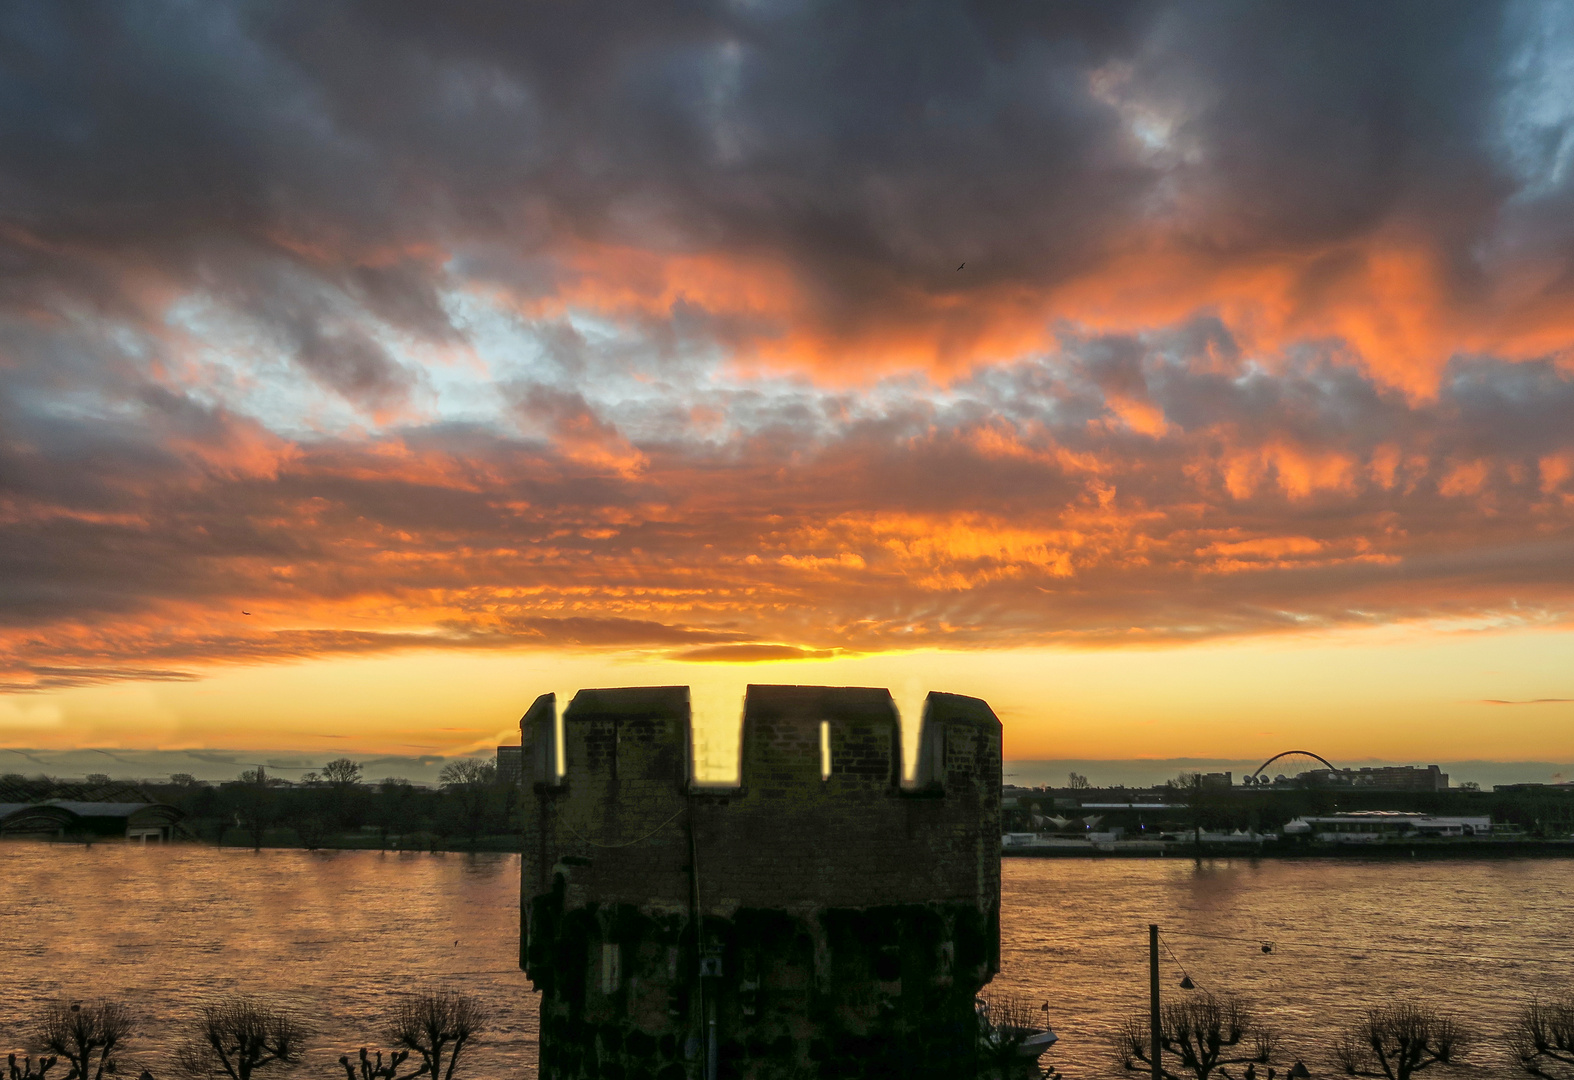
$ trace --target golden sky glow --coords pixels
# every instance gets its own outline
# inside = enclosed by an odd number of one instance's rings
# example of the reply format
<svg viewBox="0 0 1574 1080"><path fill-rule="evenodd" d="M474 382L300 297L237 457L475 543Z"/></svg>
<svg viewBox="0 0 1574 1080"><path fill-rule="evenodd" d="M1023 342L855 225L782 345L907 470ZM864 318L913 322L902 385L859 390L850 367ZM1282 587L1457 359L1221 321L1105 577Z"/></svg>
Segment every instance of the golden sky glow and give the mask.
<svg viewBox="0 0 1574 1080"><path fill-rule="evenodd" d="M663 13L654 5L451 12L438 28L395 5L345 3L330 17L216 4L159 19L137 8L79 21L46 5L28 15L0 166L0 745L25 747L263 747L452 754L489 746L539 690L613 683L690 683L710 716L752 681L890 684L912 711L926 688L978 694L995 704L1016 758L1249 756L1305 741L1332 758L1566 758L1574 554L1574 200L1571 17L1555 4L1347 14L1321 5L1238 13L1116 5L995 15L939 4L922 20L767 3ZM705 736L724 773L727 735L715 722Z"/></svg>

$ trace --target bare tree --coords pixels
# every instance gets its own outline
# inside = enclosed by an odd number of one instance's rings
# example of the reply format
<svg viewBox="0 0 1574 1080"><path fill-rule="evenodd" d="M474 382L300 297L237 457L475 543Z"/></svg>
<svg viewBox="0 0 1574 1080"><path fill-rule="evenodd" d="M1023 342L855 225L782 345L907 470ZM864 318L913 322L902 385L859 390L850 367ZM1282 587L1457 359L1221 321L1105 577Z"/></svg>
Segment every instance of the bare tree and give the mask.
<svg viewBox="0 0 1574 1080"><path fill-rule="evenodd" d="M191 1038L177 1050L174 1061L177 1072L191 1080L207 1080L225 1075L232 1080L249 1080L254 1072L276 1066L291 1065L300 1062L306 1029L291 1014L249 997L233 997L204 1007L202 1018Z"/></svg>
<svg viewBox="0 0 1574 1080"><path fill-rule="evenodd" d="M1507 1038L1516 1062L1528 1074L1550 1080L1571 1080L1574 1076L1574 996L1566 996L1546 1003L1534 998L1523 1007Z"/></svg>
<svg viewBox="0 0 1574 1080"><path fill-rule="evenodd" d="M243 771L235 788L239 803L237 822L251 837L255 850L259 852L268 829L272 826L276 813L276 795L273 785L263 767L259 765L256 769Z"/></svg>
<svg viewBox="0 0 1574 1080"><path fill-rule="evenodd" d="M1399 1002L1368 1010L1362 1021L1347 1030L1334 1049L1334 1061L1346 1075L1406 1080L1416 1073L1436 1065L1448 1066L1456 1064L1456 1056L1468 1041L1465 1031L1455 1020L1424 1003Z"/></svg>
<svg viewBox="0 0 1574 1080"><path fill-rule="evenodd" d="M359 1071L348 1054L341 1056L339 1062L346 1072L348 1080L411 1080L427 1071L424 1065L401 1076L397 1073L399 1068L410 1056L410 1050L391 1051L386 1065L382 1050L375 1051L375 1062L366 1047L359 1049Z"/></svg>
<svg viewBox="0 0 1574 1080"><path fill-rule="evenodd" d="M439 774L439 779L451 799L455 801L461 822L473 850L484 828L488 810L497 776L495 763L471 758L455 760L444 767Z"/></svg>
<svg viewBox="0 0 1574 1080"><path fill-rule="evenodd" d="M470 1040L484 1028L489 1019L488 1011L478 1000L462 993L441 989L413 995L400 1002L388 1024L387 1035L390 1042L400 1049L418 1054L423 1062L422 1068L410 1076L427 1075L434 1080L452 1080L463 1050Z"/></svg>
<svg viewBox="0 0 1574 1080"><path fill-rule="evenodd" d="M416 791L406 779L389 777L378 783L378 797L373 804L373 822L378 829L381 847L386 850L391 832L399 835L401 840L414 829L417 819L415 802Z"/></svg>
<svg viewBox="0 0 1574 1080"><path fill-rule="evenodd" d="M309 772L302 777L299 786L291 792L286 811L281 817L282 822L295 831L301 843L307 850L315 851L321 848L332 830L332 814L329 806L330 796L327 785L317 773Z"/></svg>
<svg viewBox="0 0 1574 1080"><path fill-rule="evenodd" d="M31 1056L24 1056L21 1065L18 1064L18 1055L14 1052L8 1054L6 1080L45 1080L48 1070L54 1067L58 1060L55 1056L40 1056L36 1064Z"/></svg>
<svg viewBox="0 0 1574 1080"><path fill-rule="evenodd" d="M362 766L350 758L339 758L328 762L323 768L322 779L328 786L331 795L330 804L336 828L358 828L361 823Z"/></svg>
<svg viewBox="0 0 1574 1080"><path fill-rule="evenodd" d="M1274 1053L1276 1034L1258 1020L1251 1006L1234 995L1214 995L1206 992L1164 1005L1160 1017L1160 1070L1166 1080L1184 1080L1185 1076L1205 1080L1216 1072L1225 1076L1224 1066L1252 1063L1267 1063ZM1115 1048L1125 1070L1146 1073L1152 1069L1149 1018L1145 1015L1128 1018L1115 1037Z"/></svg>
<svg viewBox="0 0 1574 1080"><path fill-rule="evenodd" d="M106 1072L114 1073L114 1052L134 1030L135 1025L131 1013L120 1003L101 1000L85 1004L53 1003L47 1009L35 1028L35 1039L42 1049L67 1060L72 1068L65 1080L101 1080Z"/></svg>
<svg viewBox="0 0 1574 1080"><path fill-rule="evenodd" d="M323 769L323 778L327 783L348 787L360 783L362 768L360 764L349 758L339 758L328 762Z"/></svg>

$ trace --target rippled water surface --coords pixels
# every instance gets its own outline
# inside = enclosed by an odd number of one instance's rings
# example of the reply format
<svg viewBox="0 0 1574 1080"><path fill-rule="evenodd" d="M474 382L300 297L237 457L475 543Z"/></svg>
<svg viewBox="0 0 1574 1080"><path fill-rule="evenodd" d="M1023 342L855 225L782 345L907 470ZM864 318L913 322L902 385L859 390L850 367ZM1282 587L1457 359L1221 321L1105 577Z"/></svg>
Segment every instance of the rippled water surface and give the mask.
<svg viewBox="0 0 1574 1080"><path fill-rule="evenodd" d="M1514 1010L1530 993L1574 988L1573 862L1559 860L1454 862L1286 860L1192 862L1184 859L1120 860L1006 859L1004 865L1002 983L1047 998L1061 1043L1049 1056L1071 1078L1124 1075L1107 1048L1108 1032L1121 1016L1147 1011L1147 923L1159 923L1176 958L1162 952L1162 994L1182 996L1180 963L1200 987L1254 998L1315 1076L1335 1076L1326 1059L1327 1038L1369 1004L1403 996L1444 1002L1483 1036L1467 1055L1472 1067L1424 1076L1503 1077L1518 1075L1497 1042Z"/></svg>
<svg viewBox="0 0 1574 1080"><path fill-rule="evenodd" d="M43 999L113 994L134 1002L145 1025L121 1063L163 1074L162 1054L205 997L241 990L284 999L309 1015L316 1032L304 1075L333 1076L339 1053L377 1040L378 1021L392 995L423 986L458 983L487 998L497 1016L476 1050L471 1077L534 1076L536 1000L517 966L517 857L245 850L0 844L0 951L7 972L0 1007L2 1037L20 1046L19 1022ZM1003 985L1047 999L1063 1043L1049 1056L1071 1080L1122 1075L1106 1047L1107 1033L1122 1015L1147 1007L1146 924L1160 922L1177 959L1164 958L1164 992L1181 995L1179 960L1201 987L1249 994L1280 1027L1319 1077L1333 1075L1323 1062L1324 1038L1369 1002L1405 994L1443 999L1485 1036L1458 1077L1513 1076L1493 1037L1528 994L1574 987L1574 902L1568 898L1574 863L1559 861L1407 862L1245 861L1007 859L1004 868Z"/></svg>

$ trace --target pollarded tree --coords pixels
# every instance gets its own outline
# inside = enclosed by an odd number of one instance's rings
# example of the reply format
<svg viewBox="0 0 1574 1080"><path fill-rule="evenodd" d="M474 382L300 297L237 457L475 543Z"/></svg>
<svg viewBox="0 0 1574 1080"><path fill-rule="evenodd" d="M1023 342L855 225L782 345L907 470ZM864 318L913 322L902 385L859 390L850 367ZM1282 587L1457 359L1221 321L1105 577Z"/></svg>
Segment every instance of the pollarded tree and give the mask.
<svg viewBox="0 0 1574 1080"><path fill-rule="evenodd" d="M134 1020L128 1009L116 1002L101 1000L85 1004L57 1002L48 1007L35 1028L35 1038L42 1049L67 1060L71 1068L66 1080L101 1080L106 1072L115 1073L114 1053L134 1031Z"/></svg>
<svg viewBox="0 0 1574 1080"><path fill-rule="evenodd" d="M346 1070L347 1080L412 1080L426 1072L425 1064L400 1075L399 1069L410 1056L410 1050L401 1050L390 1053L386 1063L382 1050L375 1050L375 1060L368 1048L362 1047L359 1051L358 1067L348 1054L341 1056L338 1063Z"/></svg>
<svg viewBox="0 0 1574 1080"><path fill-rule="evenodd" d="M1363 1020L1346 1031L1334 1049L1334 1061L1346 1075L1403 1080L1431 1067L1456 1065L1459 1053L1469 1040L1467 1034L1458 1022L1428 1004L1413 1002L1399 1002L1368 1010Z"/></svg>
<svg viewBox="0 0 1574 1080"><path fill-rule="evenodd" d="M250 1080L256 1071L296 1064L300 1061L306 1032L303 1025L290 1013L248 997L232 997L204 1007L202 1016L193 1035L177 1050L174 1061L176 1070L189 1080L211 1080L225 1075L231 1080Z"/></svg>
<svg viewBox="0 0 1574 1080"><path fill-rule="evenodd" d="M1528 1074L1550 1080L1574 1080L1574 996L1566 996L1546 1003L1534 998L1523 1007L1508 1038L1516 1063Z"/></svg>
<svg viewBox="0 0 1574 1080"><path fill-rule="evenodd" d="M1160 1052L1162 1075L1169 1080L1206 1080L1216 1072L1225 1076L1224 1066L1252 1063L1267 1063L1274 1053L1276 1033L1259 1021L1250 1005L1234 995L1214 995L1206 992L1165 1004L1161 1010ZM1129 1018L1115 1037L1116 1051L1127 1071L1148 1072L1152 1069L1149 1018L1145 1015Z"/></svg>
<svg viewBox="0 0 1574 1080"><path fill-rule="evenodd" d="M13 1052L8 1055L6 1077L10 1080L47 1080L47 1072L56 1065L58 1058L53 1056L41 1056L36 1063L32 1057L24 1055L20 1064L18 1062L18 1054Z"/></svg>
<svg viewBox="0 0 1574 1080"><path fill-rule="evenodd" d="M389 1022L386 1034L390 1042L398 1049L417 1053L424 1065L412 1076L426 1074L434 1080L452 1080L464 1048L485 1026L489 1019L488 1011L477 999L462 993L442 989L411 995L400 1002Z"/></svg>

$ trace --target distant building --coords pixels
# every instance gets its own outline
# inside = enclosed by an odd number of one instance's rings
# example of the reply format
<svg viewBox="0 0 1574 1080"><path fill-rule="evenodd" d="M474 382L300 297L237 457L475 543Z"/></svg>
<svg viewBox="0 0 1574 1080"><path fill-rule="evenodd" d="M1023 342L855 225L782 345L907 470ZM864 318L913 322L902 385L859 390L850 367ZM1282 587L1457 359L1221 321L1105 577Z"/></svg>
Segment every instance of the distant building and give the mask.
<svg viewBox="0 0 1574 1080"><path fill-rule="evenodd" d="M524 779L523 764L523 747L519 745L501 745L496 747L496 769L498 783L522 784Z"/></svg>
<svg viewBox="0 0 1574 1080"><path fill-rule="evenodd" d="M1283 830L1286 836L1311 836L1320 841L1338 843L1372 843L1395 839L1454 838L1481 838L1492 834L1492 822L1490 816L1439 816L1398 811L1373 810L1297 818L1286 824Z"/></svg>
<svg viewBox="0 0 1574 1080"><path fill-rule="evenodd" d="M0 838L46 839L63 836L76 820L74 815L63 809L45 804L27 803L0 803Z"/></svg>
<svg viewBox="0 0 1574 1080"><path fill-rule="evenodd" d="M1534 794L1557 795L1574 795L1574 783L1565 782L1557 783L1527 782L1525 783L1501 784L1494 786L1493 791L1499 794Z"/></svg>
<svg viewBox="0 0 1574 1080"><path fill-rule="evenodd" d="M1200 774L1200 786L1206 788L1228 788L1232 786L1232 773L1227 771L1220 773L1206 773Z"/></svg>
<svg viewBox="0 0 1574 1080"><path fill-rule="evenodd" d="M57 838L74 837L97 839L121 838L142 843L172 840L176 826L183 815L179 809L162 804L145 802L98 802L55 799L42 804L0 804L0 836L16 838Z"/></svg>
<svg viewBox="0 0 1574 1080"><path fill-rule="evenodd" d="M1436 764L1427 766L1390 766L1313 770L1300 774L1292 780L1277 776L1273 782L1275 786L1320 786L1345 787L1376 791L1441 791L1449 789L1449 775L1441 772Z"/></svg>

